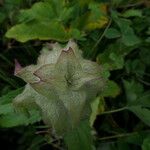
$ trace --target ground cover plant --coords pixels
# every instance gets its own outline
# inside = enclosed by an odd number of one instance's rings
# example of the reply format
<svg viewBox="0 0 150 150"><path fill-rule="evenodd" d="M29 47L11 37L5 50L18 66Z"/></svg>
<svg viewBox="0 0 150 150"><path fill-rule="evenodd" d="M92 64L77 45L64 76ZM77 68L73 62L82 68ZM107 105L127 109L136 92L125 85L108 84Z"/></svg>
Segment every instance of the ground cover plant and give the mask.
<svg viewBox="0 0 150 150"><path fill-rule="evenodd" d="M0 43L1 47L0 56L0 135L0 147L4 146L6 150L67 150L78 150L82 149L89 150L150 150L150 92L149 88L150 84L149 76L150 58L150 0L46 0L0 0Z"/></svg>

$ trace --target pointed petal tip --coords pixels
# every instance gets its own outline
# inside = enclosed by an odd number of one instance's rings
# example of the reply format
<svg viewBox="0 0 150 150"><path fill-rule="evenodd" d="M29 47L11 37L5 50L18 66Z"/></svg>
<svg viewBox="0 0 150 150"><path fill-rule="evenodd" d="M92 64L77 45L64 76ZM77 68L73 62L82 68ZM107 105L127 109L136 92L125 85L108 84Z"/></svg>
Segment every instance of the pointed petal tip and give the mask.
<svg viewBox="0 0 150 150"><path fill-rule="evenodd" d="M67 48L62 50L62 52L68 53L73 51L74 50L70 47Z"/></svg>
<svg viewBox="0 0 150 150"><path fill-rule="evenodd" d="M13 60L15 61L15 68L14 75L16 75L22 68L22 67L18 61L17 59Z"/></svg>

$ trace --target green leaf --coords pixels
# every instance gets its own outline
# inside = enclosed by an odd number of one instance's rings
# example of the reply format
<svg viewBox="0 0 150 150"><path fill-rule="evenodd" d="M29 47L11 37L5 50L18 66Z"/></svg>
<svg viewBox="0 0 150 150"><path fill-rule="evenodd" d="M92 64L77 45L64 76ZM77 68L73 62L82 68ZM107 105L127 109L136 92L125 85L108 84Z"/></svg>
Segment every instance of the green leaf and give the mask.
<svg viewBox="0 0 150 150"><path fill-rule="evenodd" d="M150 37L148 37L145 41L148 43L150 43Z"/></svg>
<svg viewBox="0 0 150 150"><path fill-rule="evenodd" d="M9 94L4 95L1 97L0 98L0 105L2 105L12 102L12 101L16 96L22 92L23 88L18 88L20 89L17 89L8 93Z"/></svg>
<svg viewBox="0 0 150 150"><path fill-rule="evenodd" d="M139 54L140 54L140 59L144 64L145 65L150 65L150 60L149 62L150 58L150 50L147 48L141 48L141 50Z"/></svg>
<svg viewBox="0 0 150 150"><path fill-rule="evenodd" d="M58 22L54 21L55 22L38 22L34 21L32 22L27 24L23 23L15 26L10 29L6 34L6 37L10 38L14 38L19 41L21 42L25 42L29 40L38 39L43 40L47 40L51 39L61 41L65 41L69 39L69 36L62 25ZM41 29L43 30L40 30Z"/></svg>
<svg viewBox="0 0 150 150"><path fill-rule="evenodd" d="M103 97L115 97L120 93L120 89L118 85L113 81L109 80L106 84L106 86L101 94Z"/></svg>
<svg viewBox="0 0 150 150"><path fill-rule="evenodd" d="M70 7L68 8L64 8L62 12L60 13L59 20L63 21L65 24L68 20L73 18L73 14L75 10L75 7Z"/></svg>
<svg viewBox="0 0 150 150"><path fill-rule="evenodd" d="M51 5L48 4L50 3L42 2L37 2L39 3L35 3L32 7L32 8L24 10L21 10L21 11L18 17L20 23L22 22L26 23L30 22L34 20L38 20L42 22L43 22L47 21L45 20L50 21L50 19L54 19L56 14L55 14ZM49 11L49 13L46 12Z"/></svg>
<svg viewBox="0 0 150 150"><path fill-rule="evenodd" d="M110 53L109 57L111 61L112 60L114 64L115 67L116 65L116 68L121 69L124 64L124 60L122 56L120 56L115 53Z"/></svg>
<svg viewBox="0 0 150 150"><path fill-rule="evenodd" d="M135 35L133 29L132 28L127 26L126 28L122 29L122 42L127 46L133 46L140 43L140 39ZM122 24L121 26L123 26Z"/></svg>
<svg viewBox="0 0 150 150"><path fill-rule="evenodd" d="M138 9L130 9L126 11L122 14L122 16L127 18L130 17L142 17L142 11Z"/></svg>
<svg viewBox="0 0 150 150"><path fill-rule="evenodd" d="M32 124L41 120L41 119L40 115L38 111L30 111L30 116L25 116L24 114L12 113L4 115L3 114L0 118L0 127L6 127L4 128L14 127L22 125L27 125Z"/></svg>
<svg viewBox="0 0 150 150"><path fill-rule="evenodd" d="M123 2L125 0L112 0L112 4L113 6L117 6Z"/></svg>
<svg viewBox="0 0 150 150"><path fill-rule="evenodd" d="M150 134L150 131L148 130L144 130L146 131L139 131L135 133L130 135L130 136L124 138L123 141L126 142L136 145L141 146L143 142L143 141L145 138L146 137Z"/></svg>
<svg viewBox="0 0 150 150"><path fill-rule="evenodd" d="M133 60L127 60L125 66L128 73L133 73L137 75L142 75L140 76L144 75L144 74L146 67L144 63L139 59L135 59ZM146 55L144 59L144 56L142 59L146 62L147 61L148 63L149 61L148 62L147 59Z"/></svg>
<svg viewBox="0 0 150 150"><path fill-rule="evenodd" d="M97 97L91 104L92 114L91 112L90 119L90 126L92 127L97 115L104 111L104 101L102 97Z"/></svg>
<svg viewBox="0 0 150 150"><path fill-rule="evenodd" d="M33 5L30 9L22 10L21 11L18 17L19 23L8 30L6 34L6 37L11 38L13 38L21 42L26 42L29 40L37 40L35 39L44 40L55 40L63 42L67 41L71 38L78 39L82 39L82 36L79 30L75 27L71 27L69 26L65 27L65 24L68 24L68 20L73 19L73 12L75 11L75 7L74 6L70 7L66 7L68 6L63 4L65 4L65 2L58 0L59 1L55 1L49 0L51 1L38 2Z"/></svg>
<svg viewBox="0 0 150 150"><path fill-rule="evenodd" d="M109 39L117 38L121 36L120 32L116 29L114 28L110 28L106 31L105 36L106 37Z"/></svg>
<svg viewBox="0 0 150 150"><path fill-rule="evenodd" d="M83 121L85 122L81 122L81 124L75 129L64 136L64 140L68 150L77 150L81 149L86 150L92 150L92 143L91 132L90 132L91 130L89 126L89 125L88 121Z"/></svg>
<svg viewBox="0 0 150 150"><path fill-rule="evenodd" d="M120 139L117 143L117 146L118 150L131 150L128 143L122 142Z"/></svg>
<svg viewBox="0 0 150 150"><path fill-rule="evenodd" d="M131 21L127 19L124 19L119 17L119 13L118 13L114 11L112 11L111 16L112 14L112 18L118 26L119 27L122 34L122 35L121 39L123 43L127 46L133 46L140 43L141 41L136 35L134 32L133 28L131 26Z"/></svg>
<svg viewBox="0 0 150 150"><path fill-rule="evenodd" d="M142 150L149 150L150 148L150 136L148 136L148 137L144 139L144 141L142 145Z"/></svg>
<svg viewBox="0 0 150 150"><path fill-rule="evenodd" d="M11 103L7 103L9 104L0 105L0 115L8 114L9 113L13 113L14 111L13 107Z"/></svg>
<svg viewBox="0 0 150 150"><path fill-rule="evenodd" d="M138 106L131 106L127 108L131 111L138 117L146 124L149 126L150 126L150 116L149 118L150 110L150 106L149 108L147 107L142 107L142 105Z"/></svg>
<svg viewBox="0 0 150 150"><path fill-rule="evenodd" d="M105 67L106 65L108 70L112 70L121 69L123 67L124 63L124 58L127 54L133 50L133 48L130 48L126 46L119 41L115 41L117 42L110 45L108 45L110 46L106 48L104 52L99 54L98 57L98 62L103 65L104 65Z"/></svg>
<svg viewBox="0 0 150 150"><path fill-rule="evenodd" d="M60 16L63 10L66 3L66 1L64 0L44 0L44 2L49 3L51 5L56 16Z"/></svg>
<svg viewBox="0 0 150 150"><path fill-rule="evenodd" d="M143 85L133 80L129 81L125 80L123 82L124 84L126 95L128 103L130 103L134 102L140 97L141 97L144 90L143 87Z"/></svg>
<svg viewBox="0 0 150 150"><path fill-rule="evenodd" d="M90 30L99 29L103 27L108 23L107 12L107 7L105 3L100 3L92 2L88 4L90 5L89 6L90 12L88 16L85 28L86 30Z"/></svg>
<svg viewBox="0 0 150 150"><path fill-rule="evenodd" d="M144 93L143 90L143 86L141 84L137 83L134 81L130 82L126 81L124 81L125 91L126 89L127 103L128 101L127 106L126 108L131 111L138 117L146 124L149 126L150 126L150 116L149 118L150 110L150 93L149 91Z"/></svg>
<svg viewBox="0 0 150 150"><path fill-rule="evenodd" d="M34 4L31 9L26 10L22 10L20 15L19 18L20 24L14 26L9 30L7 31L6 36L6 37L11 38L13 38L21 42L25 42L29 40L39 39L42 40L47 40L51 39L61 41L67 41L70 37L69 33L66 31L64 27L62 22L60 22L56 13L51 3L45 2L40 2Z"/></svg>

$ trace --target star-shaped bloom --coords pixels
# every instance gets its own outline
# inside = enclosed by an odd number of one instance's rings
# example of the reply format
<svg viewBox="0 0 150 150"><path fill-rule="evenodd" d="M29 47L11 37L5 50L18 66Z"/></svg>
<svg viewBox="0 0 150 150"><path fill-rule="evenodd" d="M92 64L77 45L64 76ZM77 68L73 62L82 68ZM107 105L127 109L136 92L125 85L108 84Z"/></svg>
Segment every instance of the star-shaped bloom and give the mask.
<svg viewBox="0 0 150 150"><path fill-rule="evenodd" d="M24 91L14 99L14 106L19 109L24 109L29 110L34 108L40 110L44 121L47 125L51 126L58 135L61 135L69 130L74 128L83 120L88 118L90 114L90 102L102 89L104 85L104 82L101 76L102 69L98 64L89 60L83 59L81 50L79 50L76 44L71 40L64 49L57 43L49 45L49 48L43 48L42 52L37 61L37 65L32 65L22 68L18 63L16 64L15 75L23 79L27 84Z"/></svg>

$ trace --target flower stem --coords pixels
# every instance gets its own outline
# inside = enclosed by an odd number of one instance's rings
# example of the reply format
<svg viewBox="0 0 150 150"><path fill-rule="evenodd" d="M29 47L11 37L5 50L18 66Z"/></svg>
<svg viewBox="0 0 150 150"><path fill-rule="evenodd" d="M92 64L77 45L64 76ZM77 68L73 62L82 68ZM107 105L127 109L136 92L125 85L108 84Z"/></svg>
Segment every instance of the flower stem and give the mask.
<svg viewBox="0 0 150 150"><path fill-rule="evenodd" d="M115 113L121 111L122 111L126 109L127 109L127 107L123 107L121 108L108 111L103 112L99 115L108 114Z"/></svg>
<svg viewBox="0 0 150 150"><path fill-rule="evenodd" d="M139 134L139 132L145 132L143 133L147 132L150 132L150 130L146 130L144 131L135 132L127 133L123 133L115 135L104 137L97 139L100 141L113 139L118 138L130 136L135 134Z"/></svg>

